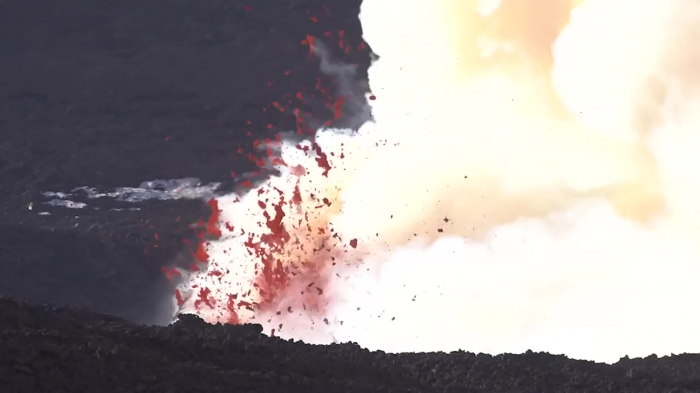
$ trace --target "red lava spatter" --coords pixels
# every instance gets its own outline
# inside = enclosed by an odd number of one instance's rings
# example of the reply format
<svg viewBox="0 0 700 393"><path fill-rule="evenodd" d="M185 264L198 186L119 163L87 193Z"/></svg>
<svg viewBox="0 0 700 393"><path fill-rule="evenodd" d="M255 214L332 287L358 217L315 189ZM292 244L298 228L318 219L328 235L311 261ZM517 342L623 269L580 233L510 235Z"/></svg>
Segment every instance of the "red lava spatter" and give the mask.
<svg viewBox="0 0 700 393"><path fill-rule="evenodd" d="M269 184L261 186L257 192L258 203L263 220L260 225L268 230L263 234L241 233L248 238L243 243L248 253L258 262L256 266L256 277L249 292L226 294L226 315L220 315L226 323L240 323L239 313L241 309L258 312L278 311L281 307L287 314L297 311L312 315L322 315L329 301L324 287L328 281L328 267L338 256L337 245L331 244L330 239L335 238L327 228L327 222L322 221L315 223L314 219L324 214L318 211L304 212L302 206L304 198L320 201L315 210L328 208L333 205L329 199L311 194L303 196L300 187L301 178L307 175L307 171L301 164L289 168L290 173L298 178L290 196ZM221 278L222 272L208 268L202 269L199 264L207 266L210 256L207 251L210 242L222 237L221 224L230 232L234 232L234 224L221 222L221 212L217 199L208 202L212 212L207 223L201 222L197 226L204 230L199 233L197 247L192 253L197 262L190 266L191 271L205 270L212 279ZM221 299L220 293L214 293L209 287L193 285L194 306L197 311L216 308ZM327 155L317 143L296 146L307 154L312 154L323 175L327 176L332 169ZM285 224L286 208L299 220L289 229ZM277 165L286 165L282 159L274 156L269 149L267 160L275 161ZM187 300L178 289L175 294L178 305L182 306ZM269 193L275 193L271 199Z"/></svg>
<svg viewBox="0 0 700 393"><path fill-rule="evenodd" d="M263 299L270 299L275 297L279 292L285 288L289 281L287 274L283 265L279 259L275 258L276 254L283 252L286 245L291 238L289 233L282 222L285 216L283 208L285 201L284 195L280 189L274 189L281 195L278 203L273 205L275 214L274 218L266 211L267 205L262 200L258 201L259 206L263 211L263 215L266 221L265 225L269 229L270 233L262 234L258 241L254 241L252 233L245 244L251 255L255 255L262 263L262 271L258 281L259 291Z"/></svg>
<svg viewBox="0 0 700 393"><path fill-rule="evenodd" d="M299 302L306 313L313 314L323 313L327 302L322 287L327 282L328 266L334 260L335 246L328 243L331 238L326 222L313 223L313 218L323 214L317 211L304 212L302 208L303 197L299 185L300 179L308 173L303 166L299 165L290 168L290 173L298 178L290 198L279 189L274 187L257 192L259 196L271 192L278 193L279 202L270 204L275 216L269 214L267 200L259 200L258 205L263 211L264 225L270 232L261 235L256 242L251 234L246 244L250 254L255 256L261 262L262 268L254 285L262 300L255 306L258 311L270 311L293 298ZM312 146L316 155L315 159L325 177L332 168L325 153L315 142ZM284 223L285 213L284 206L289 207L297 221L291 228L287 228ZM323 202L316 209L331 207L331 203L328 198L320 198ZM296 146L306 153L310 152L308 146ZM312 200L319 198L313 194L306 196ZM312 225L322 225L315 229ZM284 264L279 258L285 259Z"/></svg>
<svg viewBox="0 0 700 393"><path fill-rule="evenodd" d="M249 292L240 294L227 294L226 316L221 315L227 323L238 323L240 310L245 309L254 312L277 312L277 315L301 312L315 317L324 314L330 300L325 287L329 279L330 267L343 251L344 244L322 218L326 214L318 209L327 209L334 205L331 199L312 194L303 195L300 186L301 177L307 175L307 170L300 165L289 168L290 173L298 178L290 196L280 189L269 184L261 186L257 192L258 199L257 204L263 219L260 225L267 230L260 234L247 233L244 245L250 257L257 261L256 277ZM325 177L332 169L326 154L318 144L296 146L306 153L315 154L315 159ZM205 308L214 309L217 300L209 289L192 287L198 291L194 306L201 311ZM195 255L200 262L205 263L209 257L206 251L207 242L202 242ZM218 204L211 202L212 214L218 220ZM221 237L221 231L213 229L209 224L207 233ZM315 205L302 205L305 198L319 203ZM235 228L229 223L222 223L230 232ZM310 211L304 211L303 206L313 206ZM349 243L354 249L357 245L354 239ZM290 211L293 217L286 217Z"/></svg>
<svg viewBox="0 0 700 393"><path fill-rule="evenodd" d="M241 233L248 237L244 244L249 254L259 261L252 290L257 292L259 301L252 301L251 292L226 294L226 322L234 324L240 323L239 313L242 308L251 311L277 311L276 315L295 312L289 304L300 305L304 312L316 315L323 314L329 301L327 292L324 288L330 277L329 269L342 254L345 246L340 238L324 225L313 229L309 216L319 212L302 212L302 196L298 181L291 196L284 195L282 191L276 188L266 190L261 188L258 195L268 192L278 192L278 203L271 203L261 199L258 204L265 221L261 223L270 232L258 235ZM285 95L282 102L276 101L262 111L274 108L281 112L290 111L296 118L297 134L312 138L316 130L309 126L309 120L315 118L314 114L303 112L294 106L306 103L307 93L301 90L292 95ZM212 212L206 225L200 224L206 230L199 234L199 241L193 255L200 264L207 264L209 256L206 250L210 239L218 239L223 235L219 226L221 213L217 200L213 199L208 202ZM246 157L260 168L271 166L287 166L283 159L275 155L272 148L282 142L279 133L273 139L256 140L252 146L259 149L264 142L266 156L261 158L251 154ZM333 98L318 78L315 88L323 97L335 120L342 118L342 110L346 97ZM209 288L193 285L192 289L196 291L195 309L199 310L203 307L214 308L218 300ZM323 170L322 175L327 177L331 167L326 152L315 142L311 144L317 165ZM285 206L296 207L295 216L303 217L291 229L284 226ZM315 209L331 207L332 202L327 198L311 194L305 197L321 202ZM350 53L352 49L345 39L344 31L339 31L337 45L346 53ZM316 37L309 35L301 43L309 46L309 57L313 57ZM299 166L289 168L292 174L299 177L306 175L305 167ZM186 301L177 289L175 295L179 306ZM221 272L213 270L206 273L212 277L221 277ZM356 46L359 51L366 50L368 46L363 42ZM222 223L230 233L235 227L229 223ZM349 245L353 248L357 248L357 239L351 239ZM253 186L248 180L241 184L249 189ZM291 75L292 70L284 70L283 76ZM308 153L309 147L296 146ZM333 32L325 32L326 37L333 37ZM194 263L191 270L200 270ZM163 271L171 277L176 273ZM267 130L274 127L270 124L266 124ZM318 17L313 17L311 22L316 22ZM324 126L332 125L329 120ZM243 153L243 149L239 148L238 153ZM247 126L253 125L249 119ZM271 207L273 215L268 212Z"/></svg>

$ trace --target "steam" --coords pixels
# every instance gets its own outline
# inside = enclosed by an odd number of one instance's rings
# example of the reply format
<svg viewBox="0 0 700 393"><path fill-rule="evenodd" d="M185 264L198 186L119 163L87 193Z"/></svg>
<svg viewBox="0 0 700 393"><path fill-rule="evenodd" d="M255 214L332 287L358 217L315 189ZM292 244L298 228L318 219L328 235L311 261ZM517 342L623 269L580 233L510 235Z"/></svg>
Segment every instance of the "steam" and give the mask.
<svg viewBox="0 0 700 393"><path fill-rule="evenodd" d="M518 1L407 0L398 8L387 1L364 0L360 17L367 42L380 57L369 70L373 121L364 124L356 134L319 129L314 142L280 141L281 174L243 195L232 195L219 199L222 238L208 245L208 270L188 277L180 290L193 295L183 301L183 312L196 312L213 322L261 322L268 333L312 342L353 341L371 349L391 351L463 350L492 353L539 350L610 363L620 357L700 351L700 324L695 300L700 298L700 252L698 248L700 181L695 174L700 148L700 50L693 40L700 35L700 3L692 0L526 0Z"/></svg>

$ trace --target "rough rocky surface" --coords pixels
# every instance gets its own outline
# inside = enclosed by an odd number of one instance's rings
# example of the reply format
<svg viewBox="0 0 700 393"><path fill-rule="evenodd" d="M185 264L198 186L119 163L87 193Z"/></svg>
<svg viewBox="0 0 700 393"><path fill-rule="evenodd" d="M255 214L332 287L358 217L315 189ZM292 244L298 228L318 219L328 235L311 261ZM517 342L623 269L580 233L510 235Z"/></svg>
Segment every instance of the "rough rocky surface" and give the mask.
<svg viewBox="0 0 700 393"><path fill-rule="evenodd" d="M490 356L465 353L392 355L369 352L352 345L313 346L261 336L256 326L210 326L192 317L168 327L145 327L139 324L163 324L171 320L174 282L167 280L162 268L189 266L199 224L210 213L205 198L126 200L108 196L94 199L94 193L113 193L121 187L138 187L147 181L197 178L203 186L220 182L219 193L266 176L247 155L254 152L253 141L297 128L293 107L309 114L309 128L325 123L348 126L360 110L349 100L337 105L343 88L337 79L319 72L318 60L309 55L308 34L326 43L334 60L359 67L354 85L361 94L371 53L362 41L358 18L359 0L289 0L285 1L201 0L0 0L0 294L17 297L0 299L0 392L296 392L439 392L700 392L700 356L686 355L665 358L627 359L610 366L542 354ZM86 203L82 209L46 204L57 199L45 192L66 192L63 202ZM261 173L246 178L240 174L257 170ZM29 305L34 304L58 304L61 308ZM305 99L294 100L300 91Z"/></svg>
<svg viewBox="0 0 700 393"><path fill-rule="evenodd" d="M303 392L535 392L700 392L700 356L686 355L661 358L625 359L614 365L599 364L541 353L493 356L468 353L389 354L368 351L351 344L316 346L263 336L259 325L230 326L208 325L196 317L189 316L168 327L146 327L132 325L123 320L74 309L37 307L11 299L0 299L0 391L7 392Z"/></svg>

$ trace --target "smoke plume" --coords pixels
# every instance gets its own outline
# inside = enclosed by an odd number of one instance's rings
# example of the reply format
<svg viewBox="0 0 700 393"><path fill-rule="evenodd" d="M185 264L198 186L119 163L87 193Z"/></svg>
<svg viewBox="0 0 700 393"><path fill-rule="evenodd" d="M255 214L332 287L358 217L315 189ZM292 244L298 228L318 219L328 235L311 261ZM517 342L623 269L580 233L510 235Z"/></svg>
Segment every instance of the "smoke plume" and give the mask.
<svg viewBox="0 0 700 393"><path fill-rule="evenodd" d="M313 142L279 141L278 176L244 194L219 198L221 239L207 244L208 270L191 275L182 286L184 312L197 312L211 322L262 322L267 333L311 342L354 341L367 348L389 351L466 351L494 353L540 350L600 361L615 361L620 357L700 351L700 320L695 302L700 298L700 250L696 240L700 234L700 178L694 173L700 164L700 52L700 3L694 0L525 0L513 1L415 0L399 2L365 0L360 15L365 39L380 57L369 70L372 119L356 133L319 130Z"/></svg>

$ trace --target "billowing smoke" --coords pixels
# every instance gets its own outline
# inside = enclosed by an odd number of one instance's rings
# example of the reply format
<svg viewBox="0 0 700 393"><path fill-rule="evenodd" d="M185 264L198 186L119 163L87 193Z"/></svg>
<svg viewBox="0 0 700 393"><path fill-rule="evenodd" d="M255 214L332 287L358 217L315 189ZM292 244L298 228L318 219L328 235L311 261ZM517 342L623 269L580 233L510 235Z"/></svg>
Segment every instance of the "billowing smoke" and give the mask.
<svg viewBox="0 0 700 393"><path fill-rule="evenodd" d="M365 123L356 134L320 129L314 142L279 142L276 164L281 174L247 193L219 199L221 238L207 245L208 270L190 276L182 286L184 312L196 312L212 322L260 322L268 333L312 342L353 341L371 349L391 351L463 350L492 353L539 350L602 361L614 361L620 357L700 351L699 318L700 280L700 176L700 76L700 2L693 0L529 0L507 1L423 0L401 1L365 0L360 16L366 40L380 57L370 68L372 122Z"/></svg>

